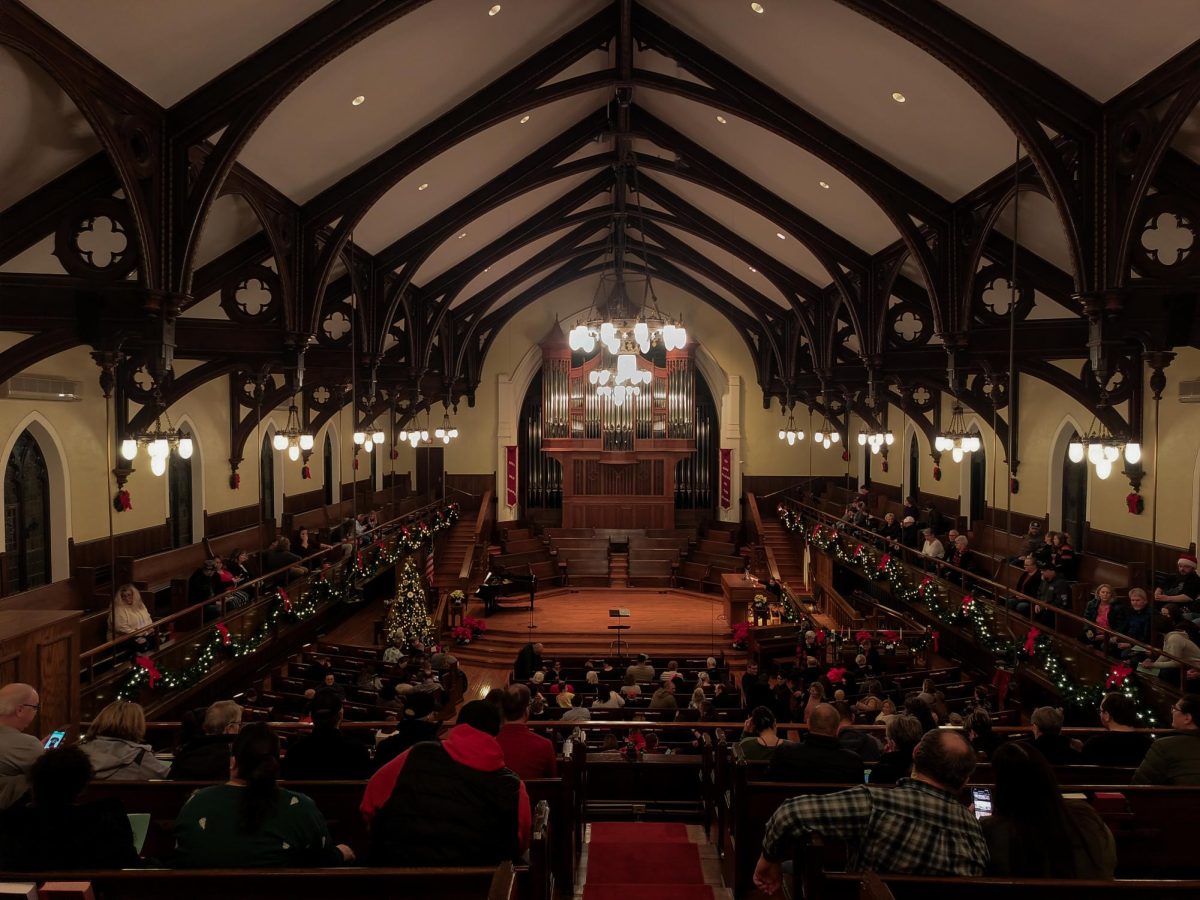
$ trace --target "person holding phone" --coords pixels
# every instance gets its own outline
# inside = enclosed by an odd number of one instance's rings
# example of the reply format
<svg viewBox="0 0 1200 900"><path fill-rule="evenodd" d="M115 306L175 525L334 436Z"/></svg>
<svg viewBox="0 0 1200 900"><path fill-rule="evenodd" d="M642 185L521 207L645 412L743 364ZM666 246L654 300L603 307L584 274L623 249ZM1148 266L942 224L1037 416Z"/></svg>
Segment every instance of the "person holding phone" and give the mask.
<svg viewBox="0 0 1200 900"><path fill-rule="evenodd" d="M14 683L0 688L0 811L13 806L28 790L28 773L43 751L42 742L32 735L25 734L40 710L40 699L36 690L30 684Z"/></svg>
<svg viewBox="0 0 1200 900"><path fill-rule="evenodd" d="M1117 859L1115 839L1105 823L1087 801L1065 801L1054 773L1044 756L1031 743L1014 741L997 748L991 761L995 782L991 795L992 815L981 817L980 823L990 854L987 874L993 876L1031 878L1113 879Z"/></svg>

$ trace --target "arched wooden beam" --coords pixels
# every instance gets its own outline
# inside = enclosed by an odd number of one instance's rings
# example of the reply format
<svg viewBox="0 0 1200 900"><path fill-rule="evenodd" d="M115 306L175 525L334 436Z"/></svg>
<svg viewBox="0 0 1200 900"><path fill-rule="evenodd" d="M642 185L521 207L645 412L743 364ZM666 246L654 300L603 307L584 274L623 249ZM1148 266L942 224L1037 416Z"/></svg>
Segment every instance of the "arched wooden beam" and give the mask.
<svg viewBox="0 0 1200 900"><path fill-rule="evenodd" d="M285 384L266 391L258 405L258 410L250 410L231 430L231 459L242 460L246 441L259 425L259 410L272 410L294 394L291 388L286 382Z"/></svg>
<svg viewBox="0 0 1200 900"><path fill-rule="evenodd" d="M1056 388L1079 404L1083 409L1088 410L1114 435L1131 435L1130 424L1113 406L1098 406L1096 392L1085 387L1080 379L1058 367L1046 362L1027 359L1020 362L1018 367L1020 372L1034 377ZM1137 380L1133 386L1133 392L1140 393L1141 369L1139 361L1136 371Z"/></svg>
<svg viewBox="0 0 1200 900"><path fill-rule="evenodd" d="M242 364L225 359L215 359L200 365L181 376L170 381L162 394L163 410L180 401L194 390L214 379L234 372L243 368ZM151 427L161 410L153 404L143 405L126 426L128 433L133 434L144 431Z"/></svg>
<svg viewBox="0 0 1200 900"><path fill-rule="evenodd" d="M76 327L62 327L38 333L27 337L0 353L0 384L17 375L44 359L82 344Z"/></svg>

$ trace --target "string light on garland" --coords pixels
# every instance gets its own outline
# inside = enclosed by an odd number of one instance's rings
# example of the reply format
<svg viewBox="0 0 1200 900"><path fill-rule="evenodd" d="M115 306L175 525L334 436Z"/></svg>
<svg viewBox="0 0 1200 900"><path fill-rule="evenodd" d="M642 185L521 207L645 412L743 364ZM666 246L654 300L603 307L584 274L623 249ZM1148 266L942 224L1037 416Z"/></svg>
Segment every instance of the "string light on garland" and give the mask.
<svg viewBox="0 0 1200 900"><path fill-rule="evenodd" d="M434 629L426 604L426 589L420 572L410 556L405 562L400 577L395 598L390 606L385 626L385 634L389 643L399 642L402 647L410 648L419 643L425 647L434 641Z"/></svg>

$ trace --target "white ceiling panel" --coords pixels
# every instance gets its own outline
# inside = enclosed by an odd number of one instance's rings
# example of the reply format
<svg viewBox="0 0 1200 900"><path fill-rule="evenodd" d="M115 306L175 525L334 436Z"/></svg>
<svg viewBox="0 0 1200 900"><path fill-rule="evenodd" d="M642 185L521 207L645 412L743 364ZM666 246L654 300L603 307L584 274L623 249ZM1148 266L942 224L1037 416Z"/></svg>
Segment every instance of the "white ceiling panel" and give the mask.
<svg viewBox="0 0 1200 900"><path fill-rule="evenodd" d="M329 0L206 0L197 3L180 0L104 0L95 3L76 0L26 0L26 5L92 55L163 106L168 107L323 7Z"/></svg>
<svg viewBox="0 0 1200 900"><path fill-rule="evenodd" d="M209 262L262 230L262 226L249 203L239 194L226 194L220 196L213 204L207 218L197 247L195 264L197 268Z"/></svg>
<svg viewBox="0 0 1200 900"><path fill-rule="evenodd" d="M305 201L463 101L604 6L602 0L581 0L567 4L537 0L509 0L498 15L487 16L488 5L474 0L440 0L424 6L360 42L352 50L329 62L297 89L270 116L245 147L239 160L299 203ZM352 100L361 94L366 101L353 107Z"/></svg>
<svg viewBox="0 0 1200 900"><path fill-rule="evenodd" d="M563 237L571 229L562 229L536 240L506 256L501 260L494 264L485 272L481 272L472 279L455 299L452 308L457 307L470 300L496 281L510 273ZM588 243L603 236L604 232L598 230L594 235L583 243ZM541 272L536 277L544 276L549 269Z"/></svg>

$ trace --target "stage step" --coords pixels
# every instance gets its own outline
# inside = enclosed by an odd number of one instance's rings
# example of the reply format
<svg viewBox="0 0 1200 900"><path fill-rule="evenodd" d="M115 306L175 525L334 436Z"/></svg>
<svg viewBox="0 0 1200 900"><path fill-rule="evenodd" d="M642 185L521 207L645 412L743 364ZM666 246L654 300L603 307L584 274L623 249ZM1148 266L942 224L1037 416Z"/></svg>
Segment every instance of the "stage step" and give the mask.
<svg viewBox="0 0 1200 900"><path fill-rule="evenodd" d="M628 587L628 553L613 553L610 557L610 587L619 588L624 588Z"/></svg>

